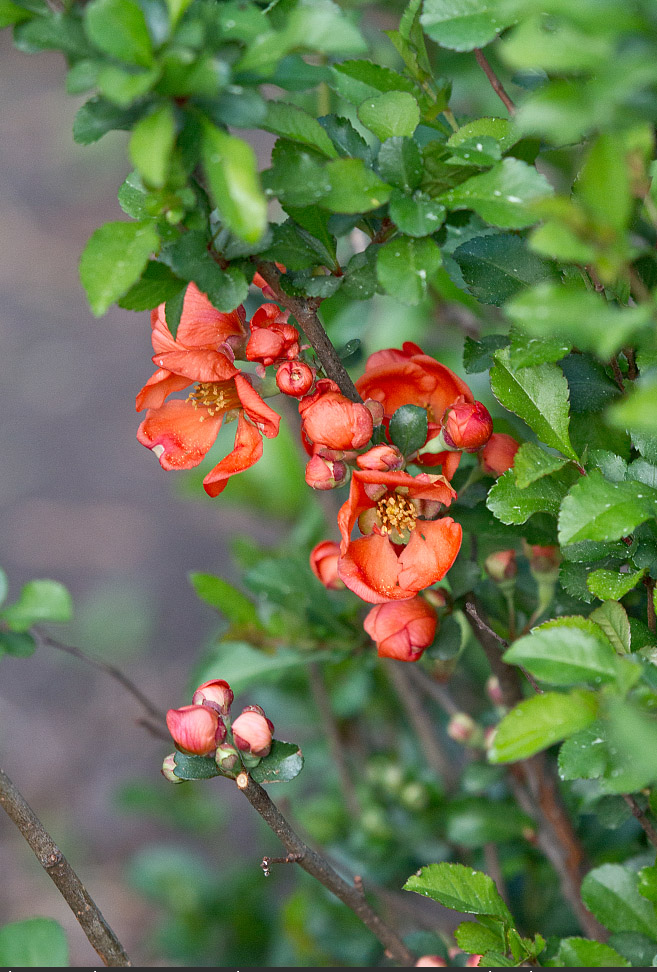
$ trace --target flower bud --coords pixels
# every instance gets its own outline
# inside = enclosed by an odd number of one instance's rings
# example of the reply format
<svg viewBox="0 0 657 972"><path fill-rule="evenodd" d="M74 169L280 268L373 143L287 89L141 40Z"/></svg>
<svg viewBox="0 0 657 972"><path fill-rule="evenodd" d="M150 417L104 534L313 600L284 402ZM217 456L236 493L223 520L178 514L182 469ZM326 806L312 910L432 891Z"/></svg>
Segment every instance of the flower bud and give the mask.
<svg viewBox="0 0 657 972"><path fill-rule="evenodd" d="M222 743L226 733L226 728L218 713L213 709L203 705L190 705L177 709L171 709L167 712L166 719L167 726L177 746L181 751L194 755L208 755L214 752L218 744Z"/></svg>
<svg viewBox="0 0 657 972"><path fill-rule="evenodd" d="M465 967L479 967L479 964L483 956L482 954L473 954L468 957L465 963Z"/></svg>
<svg viewBox="0 0 657 972"><path fill-rule="evenodd" d="M373 433L373 422L371 413L363 404L354 402L342 395L334 382L326 379L320 379L317 383L317 391L299 402L299 411L302 418L302 433L310 443L332 449L359 449L368 443Z"/></svg>
<svg viewBox="0 0 657 972"><path fill-rule="evenodd" d="M417 596L410 599L377 604L370 610L363 623L366 632L376 644L379 657L387 657L409 662L418 660L425 649L431 645L434 639L438 622L436 612L423 598Z"/></svg>
<svg viewBox="0 0 657 972"><path fill-rule="evenodd" d="M280 358L296 359L299 353L298 332L293 326L286 324L273 324L268 327L259 327L254 329L247 343L245 353L247 360L260 362L267 367Z"/></svg>
<svg viewBox="0 0 657 972"><path fill-rule="evenodd" d="M338 576L337 567L340 551L339 544L333 541L326 540L321 542L314 547L310 555L310 565L311 569L320 582L328 589L337 590L342 589L346 586Z"/></svg>
<svg viewBox="0 0 657 972"><path fill-rule="evenodd" d="M446 967L447 963L444 959L436 955L426 955L419 958L415 963L415 967Z"/></svg>
<svg viewBox="0 0 657 972"><path fill-rule="evenodd" d="M423 596L433 608L437 611L439 618L450 611L452 607L452 599L449 593L444 588L435 587L423 590Z"/></svg>
<svg viewBox="0 0 657 972"><path fill-rule="evenodd" d="M516 551L513 549L507 549L490 554L485 561L485 569L491 579L497 584L501 584L515 578L518 570L516 559Z"/></svg>
<svg viewBox="0 0 657 972"><path fill-rule="evenodd" d="M235 744L238 749L257 757L263 757L267 755L271 748L274 726L259 706L247 706L232 724L232 731Z"/></svg>
<svg viewBox="0 0 657 972"><path fill-rule="evenodd" d="M170 753L163 761L161 771L163 776L169 781L176 784L184 782L183 780L176 776L174 771L175 767L175 753Z"/></svg>
<svg viewBox="0 0 657 972"><path fill-rule="evenodd" d="M239 755L236 749L231 746L224 743L224 744L218 747L215 754L215 761L219 769L225 772L229 772L233 771L235 767L239 765Z"/></svg>
<svg viewBox="0 0 657 972"><path fill-rule="evenodd" d="M283 362L278 368L276 375L276 383L280 391L288 396L300 397L306 394L311 388L314 378L313 370L304 362L297 360Z"/></svg>
<svg viewBox="0 0 657 972"><path fill-rule="evenodd" d="M529 559L531 572L535 577L548 575L556 577L558 574L559 566L561 562L561 556L559 546L554 546L528 545L527 550L527 555Z"/></svg>
<svg viewBox="0 0 657 972"><path fill-rule="evenodd" d="M322 490L332 489L343 485L346 480L348 471L345 463L339 460L324 459L320 454L315 454L306 465L305 476L306 483L313 489Z"/></svg>
<svg viewBox="0 0 657 972"><path fill-rule="evenodd" d="M357 457L356 461L359 468L378 471L397 471L403 468L404 462L404 457L400 450L394 445L380 444L372 448Z"/></svg>
<svg viewBox="0 0 657 972"><path fill-rule="evenodd" d="M486 682L485 690L490 700L494 705L499 706L504 705L504 697L498 676L491 675Z"/></svg>
<svg viewBox="0 0 657 972"><path fill-rule="evenodd" d="M197 688L192 697L192 702L195 706L204 704L214 709L222 715L227 715L229 711L234 698L234 695L229 685L225 680L219 679L215 679L204 683Z"/></svg>
<svg viewBox="0 0 657 972"><path fill-rule="evenodd" d="M476 452L486 444L490 438L493 430L492 418L484 405L480 402L462 402L454 405L448 410L442 420L444 441L449 447L470 452Z"/></svg>
<svg viewBox="0 0 657 972"><path fill-rule="evenodd" d="M455 741L464 745L474 745L481 741L481 732L480 728L474 720L465 712L460 712L451 717L447 726L447 734Z"/></svg>
<svg viewBox="0 0 657 972"><path fill-rule="evenodd" d="M374 399L369 398L364 401L364 406L370 413L372 417L374 426L380 426L383 422L385 415L384 405L380 402Z"/></svg>
<svg viewBox="0 0 657 972"><path fill-rule="evenodd" d="M479 459L485 472L497 478L513 466L515 455L519 448L519 443L510 436L503 433L493 433L479 455Z"/></svg>

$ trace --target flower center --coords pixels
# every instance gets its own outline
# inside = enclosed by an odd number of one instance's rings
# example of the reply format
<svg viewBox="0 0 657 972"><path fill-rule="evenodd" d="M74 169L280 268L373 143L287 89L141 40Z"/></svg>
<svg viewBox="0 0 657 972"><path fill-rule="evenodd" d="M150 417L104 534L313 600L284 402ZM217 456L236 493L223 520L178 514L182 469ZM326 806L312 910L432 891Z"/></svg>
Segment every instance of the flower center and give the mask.
<svg viewBox="0 0 657 972"><path fill-rule="evenodd" d="M188 396L187 401L191 401L195 409L201 406L207 408L209 415L213 416L217 413L240 407L241 403L233 381L225 382L199 382L195 384L194 389Z"/></svg>
<svg viewBox="0 0 657 972"><path fill-rule="evenodd" d="M417 519L417 508L411 501L404 496L396 493L389 493L377 502L376 507L381 526L381 533L387 535L393 532L402 536L406 531L410 532L415 528Z"/></svg>

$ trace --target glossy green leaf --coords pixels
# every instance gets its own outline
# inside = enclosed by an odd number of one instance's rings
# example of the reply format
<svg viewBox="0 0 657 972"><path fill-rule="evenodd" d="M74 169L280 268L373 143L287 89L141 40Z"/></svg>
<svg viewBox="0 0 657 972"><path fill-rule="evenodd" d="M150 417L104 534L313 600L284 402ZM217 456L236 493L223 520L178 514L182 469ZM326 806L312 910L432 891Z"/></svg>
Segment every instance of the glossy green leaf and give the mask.
<svg viewBox="0 0 657 972"><path fill-rule="evenodd" d="M653 373L639 379L639 380L623 399L609 408L605 417L613 426L635 432L652 436L657 435L657 378Z"/></svg>
<svg viewBox="0 0 657 972"><path fill-rule="evenodd" d="M629 536L636 527L655 514L657 493L649 487L637 482L610 482L603 477L599 470L594 469L575 484L563 501L559 521L559 538L562 545L583 540L610 541Z"/></svg>
<svg viewBox="0 0 657 972"><path fill-rule="evenodd" d="M135 311L143 311L157 307L161 303L165 303L183 291L186 287L186 282L180 279L164 264L157 261L148 261L140 280L136 282L118 302L120 307Z"/></svg>
<svg viewBox="0 0 657 972"><path fill-rule="evenodd" d="M472 848L480 848L491 842L497 843L520 839L526 828L532 826L532 820L523 813L513 803L482 800L479 796L453 800L446 811L445 835L447 840L455 845Z"/></svg>
<svg viewBox="0 0 657 972"><path fill-rule="evenodd" d="M449 209L471 209L488 222L497 226L516 229L529 226L536 222L537 218L530 204L534 200L551 195L553 190L547 180L531 166L515 158L506 158L488 171L474 176L439 196L439 200Z"/></svg>
<svg viewBox="0 0 657 972"><path fill-rule="evenodd" d="M26 632L0 630L0 655L7 654L16 657L30 657L36 649L36 644L33 637Z"/></svg>
<svg viewBox="0 0 657 972"><path fill-rule="evenodd" d="M524 759L584 729L597 717L597 696L589 691L577 690L566 694L549 692L523 700L503 718L498 727L489 754L489 760L493 763L505 763Z"/></svg>
<svg viewBox="0 0 657 972"><path fill-rule="evenodd" d="M422 26L429 37L441 46L458 51L467 51L486 46L512 21L500 16L498 4L493 0L425 0L421 20Z"/></svg>
<svg viewBox="0 0 657 972"><path fill-rule="evenodd" d="M356 106L360 105L366 98L393 91L404 91L411 94L417 89L410 79L386 67L381 66L365 59L360 60L348 60L332 66L333 81L331 83L342 97Z"/></svg>
<svg viewBox="0 0 657 972"><path fill-rule="evenodd" d="M408 236L395 238L380 248L377 257L377 277L384 290L402 303L412 305L418 304L427 294L427 288L432 276L441 264L441 255L439 249L432 239L426 238L417 239Z"/></svg>
<svg viewBox="0 0 657 972"><path fill-rule="evenodd" d="M176 751L174 755L174 775L182 780L189 781L195 781L209 779L221 775L214 758L206 756L196 756Z"/></svg>
<svg viewBox="0 0 657 972"><path fill-rule="evenodd" d="M608 751L599 721L590 726L567 739L560 748L558 761L559 775L562 780L587 779L594 779L603 775L608 765Z"/></svg>
<svg viewBox="0 0 657 972"><path fill-rule="evenodd" d="M139 280L152 253L159 248L159 236L151 221L106 223L92 234L81 256L79 269L80 279L85 290L92 311L95 316L101 316Z"/></svg>
<svg viewBox="0 0 657 972"><path fill-rule="evenodd" d="M382 181L361 159L338 159L328 163L325 170L329 187L328 191L320 201L321 206L333 212L346 214L368 212L379 207L388 201L392 190L390 186Z"/></svg>
<svg viewBox="0 0 657 972"><path fill-rule="evenodd" d="M509 365L514 371L523 368L532 367L546 363L558 362L571 352L572 344L560 338L550 336L542 337L531 337L519 329L513 328L510 335L511 339L509 347Z"/></svg>
<svg viewBox="0 0 657 972"><path fill-rule="evenodd" d="M567 458L578 459L571 445L568 431L569 421L567 383L563 373L556 364L547 363L536 367L514 370L509 366L509 350L503 349L495 353L495 364L490 376L492 392L504 407L520 416L545 444L558 450Z"/></svg>
<svg viewBox="0 0 657 972"><path fill-rule="evenodd" d="M381 146L377 160L378 170L384 180L402 190L409 191L418 187L421 181L423 170L421 155L417 145L411 138L393 137L385 140Z"/></svg>
<svg viewBox="0 0 657 972"><path fill-rule="evenodd" d="M381 141L394 137L408 137L412 135L420 121L420 112L418 104L413 95L407 92L392 91L368 99L361 104L358 109L358 116L363 125L376 135Z"/></svg>
<svg viewBox="0 0 657 972"><path fill-rule="evenodd" d="M522 444L514 458L513 471L517 485L520 489L524 489L538 480L562 468L566 461L562 458L547 452L536 444L527 442Z"/></svg>
<svg viewBox="0 0 657 972"><path fill-rule="evenodd" d="M401 451L405 455L410 455L422 447L426 441L428 432L428 421L426 409L413 405L408 404L402 406L395 411L390 420L389 431L390 439Z"/></svg>
<svg viewBox="0 0 657 972"><path fill-rule="evenodd" d="M524 240L508 233L483 236L478 236L463 243L454 250L453 257L459 267L470 292L483 303L500 306L512 297L532 285L550 278L553 272L547 263L529 250Z"/></svg>
<svg viewBox="0 0 657 972"><path fill-rule="evenodd" d="M657 941L657 919L654 905L641 896L638 889L638 875L619 864L605 864L588 872L584 878L581 891L583 901L587 907L604 926L613 932L635 931Z"/></svg>
<svg viewBox="0 0 657 972"><path fill-rule="evenodd" d="M620 572L601 568L588 575L587 580L587 586L591 592L602 600L619 600L637 585L646 572L647 568L637 571Z"/></svg>
<svg viewBox="0 0 657 972"><path fill-rule="evenodd" d="M501 930L486 927L476 922L463 922L455 929L454 936L458 946L463 951L470 954L480 954L492 950L503 950L505 946L504 937Z"/></svg>
<svg viewBox="0 0 657 972"><path fill-rule="evenodd" d="M549 621L532 630L530 634L516 640L503 656L506 662L524 667L538 679L560 687L586 682L597 685L616 681L619 668L619 660L611 644L594 622L578 617L565 617Z"/></svg>
<svg viewBox="0 0 657 972"><path fill-rule="evenodd" d="M554 479L542 479L521 488L517 485L513 468L505 472L490 489L486 502L487 506L498 520L508 525L525 523L529 517L538 512L546 512L556 516L568 486Z"/></svg>
<svg viewBox="0 0 657 972"><path fill-rule="evenodd" d="M260 184L255 153L245 141L227 134L208 122L203 125L202 151L203 163L211 194L217 207L223 223L237 236L249 243L256 243L265 231L267 220L266 202Z"/></svg>
<svg viewBox="0 0 657 972"><path fill-rule="evenodd" d="M70 962L68 944L64 930L58 922L50 918L37 917L13 922L0 928L0 964L8 968L47 967L69 967Z"/></svg>
<svg viewBox="0 0 657 972"><path fill-rule="evenodd" d="M112 130L129 130L144 111L143 106L135 105L125 108L116 105L103 98L95 97L87 101L78 111L73 122L73 138L76 143L86 145L95 142L108 132Z"/></svg>
<svg viewBox="0 0 657 972"><path fill-rule="evenodd" d="M101 51L126 63L147 66L151 65L153 54L151 40L143 11L134 0L93 0L85 8L85 25L88 36Z"/></svg>
<svg viewBox="0 0 657 972"><path fill-rule="evenodd" d="M574 191L598 225L610 227L620 233L626 228L633 206L629 167L627 159L627 145L623 134L603 133L598 136L590 148L583 167L575 184ZM590 39L586 38L585 49L592 54Z"/></svg>
<svg viewBox="0 0 657 972"><path fill-rule="evenodd" d="M303 769L304 760L300 749L296 744L278 740L274 740L269 754L261 760L259 764L250 771L250 775L256 782L263 784L277 782L288 782L294 779Z"/></svg>
<svg viewBox="0 0 657 972"><path fill-rule="evenodd" d="M257 612L254 604L239 590L222 578L211 574L199 572L190 572L189 578L196 593L206 603L220 611L232 624L240 626L252 624L258 624Z"/></svg>
<svg viewBox="0 0 657 972"><path fill-rule="evenodd" d="M94 82L90 87L97 85L100 94L116 105L125 108L148 93L158 79L159 71L157 67L145 71L135 72L119 67L113 64L105 64L98 71Z"/></svg>
<svg viewBox="0 0 657 972"><path fill-rule="evenodd" d="M608 722L605 728L605 734L609 741L610 765L601 782L602 791L612 794L637 792L657 782L657 720L649 713L631 702L616 698L609 701L607 705ZM625 660L624 665L630 665L631 661ZM637 666L636 675L640 671Z"/></svg>
<svg viewBox="0 0 657 972"><path fill-rule="evenodd" d="M443 862L428 865L409 878L404 886L404 890L413 891L430 898L453 910L470 914L488 915L496 917L506 924L512 924L511 916L492 879L487 875L460 864Z"/></svg>
<svg viewBox="0 0 657 972"><path fill-rule="evenodd" d="M449 147L454 148L481 137L493 139L497 142L503 152L511 148L517 139L517 135L513 133L511 123L506 119L494 117L482 117L466 123L455 132L451 134L447 141Z"/></svg>
<svg viewBox="0 0 657 972"><path fill-rule="evenodd" d="M576 937L569 937L561 940L557 954L549 964L554 967L602 967L609 968L630 967L630 963L613 948L603 942Z"/></svg>
<svg viewBox="0 0 657 972"><path fill-rule="evenodd" d="M176 135L175 118L172 105L165 103L156 110L143 118L135 125L130 141L129 152L133 164L147 185L160 188L166 183L171 157Z"/></svg>
<svg viewBox="0 0 657 972"><path fill-rule="evenodd" d="M595 622L603 631L619 655L629 654L631 645L631 633L630 622L625 608L616 600L605 600L605 602L595 609L589 616L590 620Z"/></svg>
<svg viewBox="0 0 657 972"><path fill-rule="evenodd" d="M314 149L330 159L338 158L338 152L326 131L314 117L295 105L270 100L267 105L267 115L260 127L275 134Z"/></svg>
<svg viewBox="0 0 657 972"><path fill-rule="evenodd" d="M11 2L11 0L3 0L0 3L0 29L30 19L32 15L30 11Z"/></svg>
<svg viewBox="0 0 657 972"><path fill-rule="evenodd" d="M295 208L307 209L311 207L316 208L317 204L331 189L324 158L314 151L301 149L296 143L278 139L272 154L272 168L262 174L263 183L267 195L276 195L288 212Z"/></svg>
<svg viewBox="0 0 657 972"><path fill-rule="evenodd" d="M421 193L415 193L411 196L395 193L390 200L389 213L391 219L402 233L408 236L420 238L434 234L444 221L446 212L442 205L430 197Z"/></svg>
<svg viewBox="0 0 657 972"><path fill-rule="evenodd" d="M642 868L638 873L639 882L638 883L638 889L641 895L651 901L657 904L657 866L653 865Z"/></svg>
<svg viewBox="0 0 657 972"><path fill-rule="evenodd" d="M49 622L63 623L71 620L73 612L72 600L69 592L62 584L54 580L44 579L30 581L22 587L18 600L3 609L0 615L13 631L20 632L26 631L35 624Z"/></svg>
<svg viewBox="0 0 657 972"><path fill-rule="evenodd" d="M357 27L339 5L331 0L300 0L291 12L284 33L284 41L287 48L300 47L311 51L342 56L363 53L367 50L367 45Z"/></svg>

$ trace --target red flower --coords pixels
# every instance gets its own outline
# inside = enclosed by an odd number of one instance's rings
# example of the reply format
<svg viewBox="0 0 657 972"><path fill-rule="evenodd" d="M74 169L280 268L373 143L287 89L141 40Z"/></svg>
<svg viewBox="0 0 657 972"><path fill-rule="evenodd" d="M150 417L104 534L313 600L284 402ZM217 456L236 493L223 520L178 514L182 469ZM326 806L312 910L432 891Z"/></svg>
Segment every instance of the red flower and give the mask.
<svg viewBox="0 0 657 972"><path fill-rule="evenodd" d="M255 313L250 323L251 329L251 335L246 346L246 360L261 362L264 366L270 365L275 361L281 358L293 360L299 356L299 334L297 329L287 323L289 312L282 312L275 303L265 303Z"/></svg>
<svg viewBox="0 0 657 972"><path fill-rule="evenodd" d="M339 545L333 541L326 540L321 542L314 547L310 555L310 566L314 574L326 588L336 590L345 588L338 575L338 561L340 553Z"/></svg>
<svg viewBox="0 0 657 972"><path fill-rule="evenodd" d="M404 404L413 404L427 409L429 424L428 441L440 433L443 416L447 408L460 398L467 403L475 401L467 384L448 368L426 354L415 343L405 342L402 349L388 349L372 354L367 361L365 373L356 383L357 389L363 398L371 398L383 403L386 421ZM442 452L437 454L420 454L418 461L425 465L442 465L444 475L451 479L460 461L459 453Z"/></svg>
<svg viewBox="0 0 657 972"><path fill-rule="evenodd" d="M414 661L420 658L424 650L433 643L437 626L437 617L433 608L422 597L415 597L404 601L376 604L367 615L363 624L365 630L376 644L379 657L388 657L407 662Z"/></svg>
<svg viewBox="0 0 657 972"><path fill-rule="evenodd" d="M336 383L329 379L319 379L315 393L302 399L299 404L299 410L302 420L302 434L312 445L323 446L335 450L347 450L358 449L367 444L373 433L373 420L370 412L364 404L354 402L342 395Z"/></svg>
<svg viewBox="0 0 657 972"><path fill-rule="evenodd" d="M227 715L229 711L234 698L234 695L230 686L225 680L219 679L215 679L206 682L199 686L194 693L192 699L193 704L198 705L205 705L213 708L221 714Z"/></svg>
<svg viewBox="0 0 657 972"><path fill-rule="evenodd" d="M232 725L233 738L238 749L245 752L250 752L253 756L262 757L267 756L271 748L274 726L259 706L249 706L244 709L241 715L236 718Z"/></svg>
<svg viewBox="0 0 657 972"><path fill-rule="evenodd" d="M342 537L338 574L347 587L367 602L376 603L411 598L444 577L458 555L462 534L461 526L448 517L434 519L443 505L448 506L456 494L443 476L423 474L413 477L404 472L382 472L371 470L355 470L352 477L349 498L339 511L338 522ZM357 521L364 536L353 540L350 536Z"/></svg>
<svg viewBox="0 0 657 972"><path fill-rule="evenodd" d="M481 452L479 457L481 465L486 473L499 477L514 465L515 455L519 448L519 444L512 436L502 433L493 433Z"/></svg>
<svg viewBox="0 0 657 972"><path fill-rule="evenodd" d="M310 389L314 380L314 372L305 362L297 361L285 361L279 366L276 375L276 383L280 391L284 394L299 398L307 393Z"/></svg>
<svg viewBox="0 0 657 972"><path fill-rule="evenodd" d="M315 453L307 463L305 471L305 481L311 488L319 490L326 490L338 487L345 483L348 471L346 464L342 461L323 457L320 453Z"/></svg>
<svg viewBox="0 0 657 972"><path fill-rule="evenodd" d="M482 448L491 437L493 426L490 414L484 405L480 402L469 403L464 402L453 405L447 412L443 420L443 434L444 440L450 447L471 452L475 452Z"/></svg>
<svg viewBox="0 0 657 972"><path fill-rule="evenodd" d="M193 284L189 284L175 340L166 324L164 304L152 314L154 360L160 367L137 395L137 409L149 409L137 432L138 441L156 453L162 467L166 470L191 468L199 464L214 443L225 416L238 418L234 450L204 478L204 488L211 497L222 492L230 476L252 466L262 455L262 434L270 438L277 435L280 418L263 400L247 377L234 366L231 342L244 344L243 309L225 315L217 311ZM165 400L170 393L185 389L194 381L195 385L186 400Z"/></svg>
<svg viewBox="0 0 657 972"><path fill-rule="evenodd" d="M359 468L364 469L387 471L395 471L401 469L404 464L404 458L400 450L396 446L385 443L373 447L361 455L357 456L356 461Z"/></svg>
<svg viewBox="0 0 657 972"><path fill-rule="evenodd" d="M216 710L202 705L189 705L181 708L168 710L166 717L167 726L178 748L183 752L203 756L214 752L219 744L224 740L226 733L225 725Z"/></svg>

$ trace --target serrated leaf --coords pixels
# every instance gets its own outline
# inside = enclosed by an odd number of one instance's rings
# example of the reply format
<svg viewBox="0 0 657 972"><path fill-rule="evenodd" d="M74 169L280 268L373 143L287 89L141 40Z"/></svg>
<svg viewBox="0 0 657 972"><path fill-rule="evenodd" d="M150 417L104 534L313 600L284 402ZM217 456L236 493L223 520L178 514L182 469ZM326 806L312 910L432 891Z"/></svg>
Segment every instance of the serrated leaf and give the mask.
<svg viewBox="0 0 657 972"><path fill-rule="evenodd" d="M299 775L303 768L304 760L300 749L296 744L278 740L274 740L269 754L261 760L259 764L250 770L250 775L256 782L263 784L277 782L289 782Z"/></svg>
<svg viewBox="0 0 657 972"><path fill-rule="evenodd" d="M509 347L509 365L514 371L526 367L533 367L545 363L558 362L571 351L572 345L563 339L549 336L538 338L529 336L519 329L513 328L511 332L511 339Z"/></svg>
<svg viewBox="0 0 657 972"><path fill-rule="evenodd" d="M508 345L508 338L504 335L486 335L477 341L466 335L463 353L463 363L464 369L468 374L479 373L490 370L494 363L494 352Z"/></svg>
<svg viewBox="0 0 657 972"><path fill-rule="evenodd" d="M560 748L558 760L559 775L562 780L587 779L594 779L603 775L607 768L608 762L608 750L602 733L601 724L596 722L582 731L572 736L564 742Z"/></svg>
<svg viewBox="0 0 657 972"><path fill-rule="evenodd" d="M536 481L560 469L567 461L560 457L552 455L533 443L523 443L514 458L513 472L515 477L516 484L520 489L524 489Z"/></svg>
<svg viewBox="0 0 657 972"><path fill-rule="evenodd" d="M131 222L111 222L99 227L91 236L81 256L79 269L80 279L85 290L92 311L95 316L102 316L113 303L126 294L135 282L139 280L152 253L159 248L159 236L151 221Z"/></svg>
<svg viewBox="0 0 657 972"><path fill-rule="evenodd" d="M44 579L29 581L21 590L18 600L1 611L0 615L13 631L20 632L27 631L33 624L48 622L64 623L71 620L73 612L71 595L62 584L54 580Z"/></svg>
<svg viewBox="0 0 657 972"><path fill-rule="evenodd" d="M602 568L592 572L587 578L587 586L594 595L602 600L610 600L617 601L634 588L645 574L647 569L645 567L638 571L619 572Z"/></svg>
<svg viewBox="0 0 657 972"><path fill-rule="evenodd" d="M59 923L53 919L37 917L13 922L0 927L0 964L8 968L47 967L69 967L69 950L65 932Z"/></svg>
<svg viewBox="0 0 657 972"><path fill-rule="evenodd" d="M511 148L519 137L514 133L510 122L506 119L494 117L482 117L469 122L463 125L448 138L447 145L453 148L481 137L493 139L498 143L503 152Z"/></svg>
<svg viewBox="0 0 657 972"><path fill-rule="evenodd" d="M446 211L442 205L430 197L416 191L412 196L399 193L393 194L389 207L390 218L403 234L416 238L424 237L432 235L439 229L445 218Z"/></svg>
<svg viewBox="0 0 657 972"><path fill-rule="evenodd" d="M514 370L509 366L509 353L506 348L495 353L495 364L490 376L493 394L504 407L519 415L545 444L556 449L569 458L577 460L577 456L571 445L568 432L569 419L568 410L567 383L563 374L556 364L548 363L530 368Z"/></svg>
<svg viewBox="0 0 657 972"><path fill-rule="evenodd" d="M629 654L631 646L631 633L630 622L625 608L615 600L607 600L590 614L590 620L594 621L603 631L619 655Z"/></svg>
<svg viewBox="0 0 657 972"><path fill-rule="evenodd" d="M255 243L261 238L266 228L267 220L266 201L260 185L255 152L245 141L227 134L207 121L203 126L202 151L204 169L208 180L210 192L217 207L223 223L237 236L249 243Z"/></svg>
<svg viewBox="0 0 657 972"><path fill-rule="evenodd" d="M332 114L323 116L318 119L319 123L326 132L340 155L344 157L353 157L360 158L369 165L372 160L372 153L368 144L347 118Z"/></svg>
<svg viewBox="0 0 657 972"><path fill-rule="evenodd" d="M360 159L339 159L329 162L326 166L325 171L328 182L328 192L318 201L322 207L336 213L353 214L370 211L379 207L389 200L392 189L387 183L382 182L376 174Z"/></svg>
<svg viewBox="0 0 657 972"><path fill-rule="evenodd" d="M374 96L378 93L384 93L392 91L404 91L411 94L417 89L411 80L396 72L365 59L360 60L348 60L332 66L331 70L333 77L332 86L348 101L355 105L359 105L368 97Z"/></svg>
<svg viewBox="0 0 657 972"><path fill-rule="evenodd" d="M297 106L283 102L269 101L267 105L267 115L264 121L259 126L265 130L312 148L330 159L338 158L338 153L329 136L320 123L312 116Z"/></svg>
<svg viewBox="0 0 657 972"><path fill-rule="evenodd" d="M377 278L385 291L403 303L411 305L417 304L427 295L427 286L432 276L441 264L440 250L433 240L428 238L415 238L406 236L393 239L379 249L377 259Z"/></svg>
<svg viewBox="0 0 657 972"><path fill-rule="evenodd" d="M417 145L411 138L397 137L390 137L384 141L380 148L377 160L378 171L386 182L402 190L409 191L417 188L421 181L423 170L421 155Z"/></svg>
<svg viewBox="0 0 657 972"><path fill-rule="evenodd" d="M641 896L638 889L638 879L637 874L619 864L605 864L590 871L584 878L581 889L582 899L587 907L604 926L613 932L639 932L657 941L657 922L654 905Z"/></svg>
<svg viewBox="0 0 657 972"><path fill-rule="evenodd" d="M438 198L448 209L472 209L488 222L499 227L518 229L532 225L539 219L530 204L534 200L551 195L553 191L547 180L531 166L516 158L507 158L492 167L489 171L473 176L452 189L441 194Z"/></svg>
<svg viewBox="0 0 657 972"><path fill-rule="evenodd" d="M118 302L119 306L125 309L136 311L143 311L157 307L161 303L165 303L186 289L186 283L175 276L166 265L157 261L148 261L140 280L136 282Z"/></svg>
<svg viewBox="0 0 657 972"><path fill-rule="evenodd" d="M73 138L76 143L86 145L95 142L108 132L112 130L129 130L144 111L144 105L135 105L125 108L113 104L104 98L94 97L81 106L76 115L73 124Z"/></svg>
<svg viewBox="0 0 657 972"><path fill-rule="evenodd" d="M151 64L153 56L151 40L143 11L134 0L93 0L85 8L85 26L88 36L99 49L123 62L147 67Z"/></svg>
<svg viewBox="0 0 657 972"><path fill-rule="evenodd" d="M487 951L494 950L503 950L505 945L503 933L493 930L475 922L462 922L455 931L454 936L458 946L462 951L472 954L482 954Z"/></svg>
<svg viewBox="0 0 657 972"><path fill-rule="evenodd" d="M453 258L457 262L469 291L483 303L501 306L510 298L534 284L552 276L552 270L546 262L529 250L524 240L517 236L509 234L496 234L484 236L476 236L458 246L453 253Z"/></svg>
<svg viewBox="0 0 657 972"><path fill-rule="evenodd" d="M523 666L538 679L560 687L586 682L596 685L616 682L619 670L619 660L611 644L594 623L586 619L565 617L547 622L532 630L530 634L516 640L503 656L507 663Z"/></svg>
<svg viewBox="0 0 657 972"><path fill-rule="evenodd" d="M583 540L609 541L630 535L637 526L654 515L657 501L650 487L636 482L608 482L598 470L594 469L575 484L563 501L559 518L559 537L561 545Z"/></svg>
<svg viewBox="0 0 657 972"><path fill-rule="evenodd" d="M550 966L567 968L578 967L630 967L630 963L614 949L605 943L577 937L569 937L561 940L557 954L550 962Z"/></svg>
<svg viewBox="0 0 657 972"><path fill-rule="evenodd" d="M420 121L420 110L416 99L408 92L393 91L384 93L364 101L358 108L358 116L363 125L382 141L392 137L411 137Z"/></svg>
<svg viewBox="0 0 657 972"><path fill-rule="evenodd" d="M410 455L422 447L426 441L428 432L428 421L426 408L408 404L402 406L395 411L390 420L389 429L389 435L393 443L401 450L404 455Z"/></svg>
<svg viewBox="0 0 657 972"><path fill-rule="evenodd" d="M513 469L508 469L490 489L486 502L487 508L502 522L508 525L525 523L529 517L538 512L546 512L556 516L567 489L566 485L554 479L544 479L530 484L522 488L518 487Z"/></svg>
<svg viewBox="0 0 657 972"><path fill-rule="evenodd" d="M498 726L489 755L490 763L514 762L528 757L584 729L596 718L598 702L595 693L577 690L567 694L547 692L522 701L504 717Z"/></svg>
<svg viewBox="0 0 657 972"><path fill-rule="evenodd" d="M195 781L209 779L221 775L215 761L212 757L192 755L176 751L174 755L174 775L182 780L189 781Z"/></svg>
<svg viewBox="0 0 657 972"><path fill-rule="evenodd" d="M510 24L513 20L500 17L498 4L493 0L425 0L421 22L427 35L443 47L459 51L468 51L485 46L496 38L498 33Z"/></svg>
<svg viewBox="0 0 657 972"><path fill-rule="evenodd" d="M465 913L496 916L505 924L513 925L511 916L492 879L487 875L460 864L443 862L428 865L409 878L404 886L404 890L414 891L439 902L448 908Z"/></svg>
<svg viewBox="0 0 657 972"><path fill-rule="evenodd" d="M198 597L214 608L220 611L232 624L240 626L252 624L259 624L255 606L245 595L224 579L211 574L199 572L191 572L188 577Z"/></svg>
<svg viewBox="0 0 657 972"><path fill-rule="evenodd" d="M176 136L175 116L172 105L167 102L159 107L155 111L141 119L134 127L129 146L130 159L146 184L158 188L163 187L166 182L173 148Z"/></svg>

